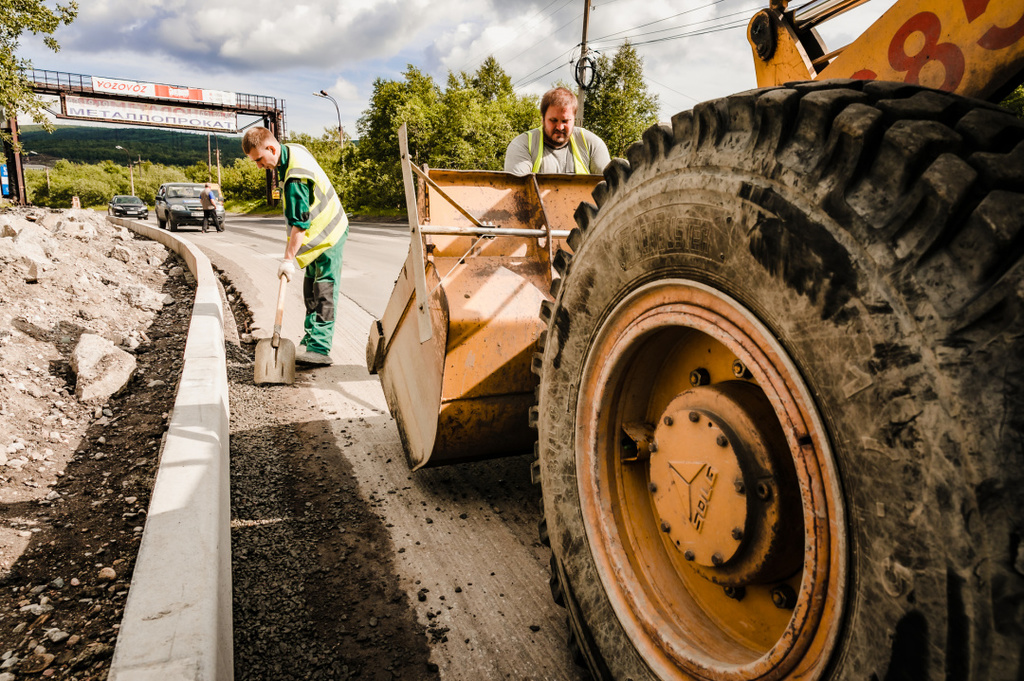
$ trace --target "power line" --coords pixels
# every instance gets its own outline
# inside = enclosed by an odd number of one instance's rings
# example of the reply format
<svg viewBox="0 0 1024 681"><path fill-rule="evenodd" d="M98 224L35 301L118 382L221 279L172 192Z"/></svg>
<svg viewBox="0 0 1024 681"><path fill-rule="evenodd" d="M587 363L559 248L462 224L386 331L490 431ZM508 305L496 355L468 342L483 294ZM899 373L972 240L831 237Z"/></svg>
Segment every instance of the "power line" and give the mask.
<svg viewBox="0 0 1024 681"><path fill-rule="evenodd" d="M543 37L535 43L513 57L508 61L513 61L522 55L528 52L541 43L548 39L551 35L560 31L567 26L573 23L578 19L582 18L582 12L573 17L570 21L555 29L551 32ZM535 71L545 66L541 66L533 70ZM546 63L551 63L552 60Z"/></svg>
<svg viewBox="0 0 1024 681"><path fill-rule="evenodd" d="M560 64L554 68L530 80L515 86L515 90L525 86L537 81L555 72L568 64Z"/></svg>
<svg viewBox="0 0 1024 681"><path fill-rule="evenodd" d="M665 18L656 20L626 29L624 29L593 40L596 42L623 33L655 24L671 20L680 16L709 8L720 3L725 2L725 0L714 0L713 2L690 9Z"/></svg>
<svg viewBox="0 0 1024 681"><path fill-rule="evenodd" d="M562 59L573 52L577 48L574 45L573 47L541 65L520 78L513 86L517 89L527 84L529 84L560 68L566 64L560 64L547 73L529 80L524 80L556 61Z"/></svg>
<svg viewBox="0 0 1024 681"><path fill-rule="evenodd" d="M519 53L510 58L510 61L513 61L522 55L528 52L541 43L548 39L551 35L560 31L567 26L573 23L578 19L582 18L582 11L580 13L574 16L570 21L565 23L546 35L536 42Z"/></svg>
<svg viewBox="0 0 1024 681"><path fill-rule="evenodd" d="M692 100L697 103L700 103L702 100L697 99L685 93L678 91L671 87L657 81L650 77L645 75L644 78L649 81L666 89L674 93L682 96Z"/></svg>
<svg viewBox="0 0 1024 681"><path fill-rule="evenodd" d="M626 40L632 41L634 38L699 26L714 22L718 22L738 16L743 16L742 24L746 24L748 19L753 13L759 9L759 5L748 9L742 10L710 19L701 20L678 26L626 36L623 38L614 40L610 45L620 45ZM716 29L729 30L735 27L737 21L732 21L701 29L712 33ZM598 42L616 34L610 34L593 42Z"/></svg>
<svg viewBox="0 0 1024 681"><path fill-rule="evenodd" d="M551 2L528 19L524 21L513 31L513 36L499 46L478 54L464 63L457 71L463 71L467 66L482 61L482 58L487 54L493 55L511 43L516 39L523 28L535 19L541 16L545 11L559 0L551 0ZM561 5L550 13L552 17L558 12L562 10L565 5L573 0L562 0Z"/></svg>
<svg viewBox="0 0 1024 681"><path fill-rule="evenodd" d="M749 22L745 19L734 23L681 34L632 43L633 47L669 41L682 38L693 37L742 28L746 28Z"/></svg>

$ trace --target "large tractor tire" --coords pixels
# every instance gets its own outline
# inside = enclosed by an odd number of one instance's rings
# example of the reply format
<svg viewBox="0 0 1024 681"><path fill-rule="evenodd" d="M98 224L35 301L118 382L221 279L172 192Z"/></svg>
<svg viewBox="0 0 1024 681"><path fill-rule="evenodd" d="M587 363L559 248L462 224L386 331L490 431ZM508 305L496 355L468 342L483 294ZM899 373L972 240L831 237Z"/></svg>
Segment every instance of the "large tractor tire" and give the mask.
<svg viewBox="0 0 1024 681"><path fill-rule="evenodd" d="M834 81L758 90L706 103L655 127L607 168L591 204L580 205L568 253L558 254L554 301L541 312L549 324L535 368L540 375L536 474L543 488L542 538L551 543L553 595L566 606L578 658L599 679L713 679L719 681L791 679L1024 679L1024 305L1024 124L990 105L930 90L885 83Z"/></svg>

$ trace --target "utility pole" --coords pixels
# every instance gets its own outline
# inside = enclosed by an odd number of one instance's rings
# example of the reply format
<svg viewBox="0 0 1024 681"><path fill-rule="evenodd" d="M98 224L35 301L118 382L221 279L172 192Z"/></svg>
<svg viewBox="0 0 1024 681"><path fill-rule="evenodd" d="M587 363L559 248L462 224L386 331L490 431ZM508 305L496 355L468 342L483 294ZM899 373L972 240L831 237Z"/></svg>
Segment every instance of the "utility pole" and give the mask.
<svg viewBox="0 0 1024 681"><path fill-rule="evenodd" d="M211 134L212 133L208 132L207 142L208 142L208 181L212 181L212 174L211 170L212 166L211 141Z"/></svg>
<svg viewBox="0 0 1024 681"><path fill-rule="evenodd" d="M587 40L591 0L584 0L585 4L580 59L577 63L577 69L576 78L578 85L578 102L575 123L578 125L582 123L584 116L585 90L581 84L584 80L585 59L588 53Z"/></svg>
<svg viewBox="0 0 1024 681"><path fill-rule="evenodd" d="M222 181L221 174L221 153L218 147L216 150L217 161L218 175L218 186L220 186Z"/></svg>
<svg viewBox="0 0 1024 681"><path fill-rule="evenodd" d="M135 197L134 182L133 163L130 158L130 152L122 146L118 145L114 147L125 152L130 173L130 179L131 195Z"/></svg>

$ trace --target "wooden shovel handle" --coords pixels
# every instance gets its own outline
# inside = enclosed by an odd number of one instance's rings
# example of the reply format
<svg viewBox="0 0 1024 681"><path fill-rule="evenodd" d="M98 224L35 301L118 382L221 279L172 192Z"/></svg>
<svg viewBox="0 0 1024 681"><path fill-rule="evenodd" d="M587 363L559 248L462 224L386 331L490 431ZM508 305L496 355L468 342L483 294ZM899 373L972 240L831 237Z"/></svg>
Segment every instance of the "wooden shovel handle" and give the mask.
<svg viewBox="0 0 1024 681"><path fill-rule="evenodd" d="M287 278L283 273L280 277L279 291L277 301L274 328L274 338L273 346L277 347L280 335L283 316Z"/></svg>

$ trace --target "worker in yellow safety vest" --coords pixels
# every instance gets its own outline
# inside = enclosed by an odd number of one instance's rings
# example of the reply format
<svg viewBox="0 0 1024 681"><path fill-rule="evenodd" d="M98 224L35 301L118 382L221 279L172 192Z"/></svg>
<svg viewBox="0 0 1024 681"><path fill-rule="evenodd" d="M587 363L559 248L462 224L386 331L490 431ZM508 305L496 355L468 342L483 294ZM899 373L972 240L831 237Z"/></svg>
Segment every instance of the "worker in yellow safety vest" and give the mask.
<svg viewBox="0 0 1024 681"><path fill-rule="evenodd" d="M503 170L519 175L538 173L600 174L611 159L606 144L596 134L574 125L577 103L575 95L565 88L556 88L546 92L541 101L540 108L543 122L541 127L532 129L514 138L507 148Z"/></svg>
<svg viewBox="0 0 1024 681"><path fill-rule="evenodd" d="M305 349L295 355L297 364L329 366L339 290L343 248L348 235L348 220L338 196L328 177L311 153L301 144L281 144L267 128L255 127L248 130L242 140L243 152L262 169L276 170L283 179L283 199L288 235L284 257L279 265L278 276L284 276L290 281L298 266L304 270L303 290L306 313L304 321L304 335L300 343Z"/></svg>

